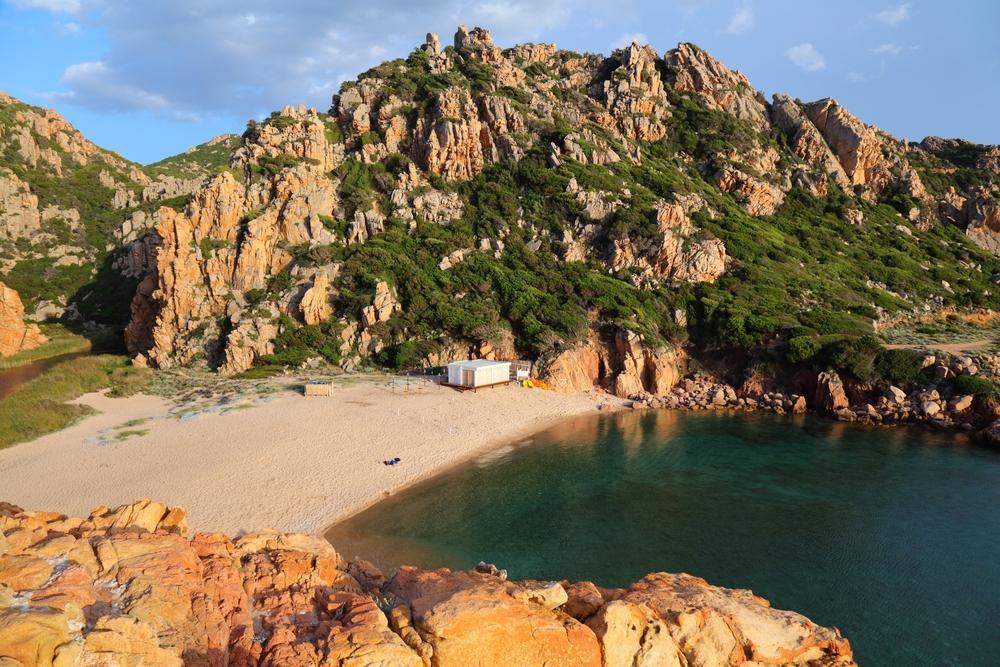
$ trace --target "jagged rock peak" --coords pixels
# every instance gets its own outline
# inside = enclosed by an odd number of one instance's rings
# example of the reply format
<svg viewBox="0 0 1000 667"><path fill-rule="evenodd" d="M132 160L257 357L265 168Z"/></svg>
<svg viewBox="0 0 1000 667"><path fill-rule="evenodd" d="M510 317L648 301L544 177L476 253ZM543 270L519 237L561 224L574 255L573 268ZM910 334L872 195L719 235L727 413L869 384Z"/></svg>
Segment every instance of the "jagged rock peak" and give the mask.
<svg viewBox="0 0 1000 667"><path fill-rule="evenodd" d="M496 64L501 62L503 58L501 50L494 44L493 39L489 31L477 26L470 31L463 25L459 25L454 37L454 46L459 52L477 57L488 63Z"/></svg>
<svg viewBox="0 0 1000 667"><path fill-rule="evenodd" d="M702 49L690 43L682 43L664 55L668 83L679 92L689 92L695 94L706 106L727 112L752 124L758 131L768 128L767 110L761 95L753 88L746 76L737 70L731 70Z"/></svg>
<svg viewBox="0 0 1000 667"><path fill-rule="evenodd" d="M629 47L615 52L612 58L618 58L621 64L603 84L601 91L610 116L603 121L601 125L613 127L622 134L633 139L645 141L657 141L666 136L666 127L663 120L669 106L659 70L657 52L650 46L633 42Z"/></svg>
<svg viewBox="0 0 1000 667"><path fill-rule="evenodd" d="M441 50L440 40L437 34L433 32L428 32L425 39L424 50L431 54L439 54Z"/></svg>

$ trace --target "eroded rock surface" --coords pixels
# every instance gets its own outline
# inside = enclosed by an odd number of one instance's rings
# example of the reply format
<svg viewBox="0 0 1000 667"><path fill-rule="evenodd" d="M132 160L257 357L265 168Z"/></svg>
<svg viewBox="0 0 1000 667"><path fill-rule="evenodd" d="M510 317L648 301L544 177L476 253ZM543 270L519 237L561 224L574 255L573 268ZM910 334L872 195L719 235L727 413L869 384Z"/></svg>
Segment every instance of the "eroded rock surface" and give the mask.
<svg viewBox="0 0 1000 667"><path fill-rule="evenodd" d="M683 375L686 368L686 356L683 351L670 345L658 346L648 344L641 336L622 328L613 328L606 331L593 333L588 341L552 355L541 362L541 376L554 390L566 393L589 390L597 388L606 390L621 398L627 398L642 393L660 396L667 394Z"/></svg>
<svg viewBox="0 0 1000 667"><path fill-rule="evenodd" d="M817 626L797 613L775 610L752 592L719 588L691 575L652 574L626 589L605 589L588 582L507 581L505 572L484 564L473 571L425 570L404 566L389 582L370 562L346 560L320 537L263 531L232 538L216 533L199 533L188 539L184 510L144 499L115 509L99 508L86 518L71 518L52 512L33 512L0 502L0 661L5 665L236 665L339 665L345 667L465 667L473 665L563 666L756 665L854 666L849 643L838 631Z"/></svg>
<svg viewBox="0 0 1000 667"><path fill-rule="evenodd" d="M0 357L12 355L20 351L36 348L47 340L41 333L37 325L24 323L24 309L20 298L17 292L0 281Z"/></svg>

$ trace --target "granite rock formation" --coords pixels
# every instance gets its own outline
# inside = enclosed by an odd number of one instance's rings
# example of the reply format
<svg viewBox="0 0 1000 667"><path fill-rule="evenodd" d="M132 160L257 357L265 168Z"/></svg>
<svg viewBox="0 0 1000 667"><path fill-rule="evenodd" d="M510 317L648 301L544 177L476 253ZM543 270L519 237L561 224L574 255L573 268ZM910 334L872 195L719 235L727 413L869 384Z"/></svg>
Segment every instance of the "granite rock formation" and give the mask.
<svg viewBox="0 0 1000 667"><path fill-rule="evenodd" d="M369 562L347 560L320 537L260 531L233 538L211 532L188 537L184 510L145 499L113 509L99 508L85 519L0 504L0 661L12 667L34 665L311 665L437 667L484 665L620 667L626 665L793 665L854 666L850 644L837 630L819 627L797 613L777 610L749 591L719 588L691 575L654 573L625 589L600 588L589 582L507 580L505 572L484 564L472 571L426 570L403 566L389 581Z"/></svg>
<svg viewBox="0 0 1000 667"><path fill-rule="evenodd" d="M17 292L0 281L0 357L9 356L21 351L35 349L47 340L41 333L37 325L24 323L24 309L20 298Z"/></svg>

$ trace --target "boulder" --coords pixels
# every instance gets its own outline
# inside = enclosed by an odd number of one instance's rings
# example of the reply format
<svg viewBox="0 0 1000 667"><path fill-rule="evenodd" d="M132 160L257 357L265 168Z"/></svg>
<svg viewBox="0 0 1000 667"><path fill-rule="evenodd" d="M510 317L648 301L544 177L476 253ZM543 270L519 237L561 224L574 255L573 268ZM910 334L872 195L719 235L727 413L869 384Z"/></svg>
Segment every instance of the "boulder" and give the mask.
<svg viewBox="0 0 1000 667"><path fill-rule="evenodd" d="M959 413L967 411L973 405L974 397L970 395L961 395L953 398L949 403L949 407L952 412Z"/></svg>
<svg viewBox="0 0 1000 667"><path fill-rule="evenodd" d="M903 403L906 399L906 393L897 387L893 386L889 386L888 391L887 389L888 396L892 401L898 404Z"/></svg>
<svg viewBox="0 0 1000 667"><path fill-rule="evenodd" d="M468 665L571 666L601 666L601 648L594 633L586 626L564 613L551 611L549 601L544 597L535 597L522 586L491 575L447 570L424 571L403 566L389 584L386 590L407 607L414 628L424 643L430 644L433 654L433 664L440 667L464 667ZM559 599L567 599L563 590Z"/></svg>
<svg viewBox="0 0 1000 667"><path fill-rule="evenodd" d="M606 667L710 665L770 665L809 664L852 665L850 644L837 631L819 627L798 614L772 609L767 602L748 591L729 590L711 586L702 579L684 574L657 573L648 575L601 608L587 622L604 644Z"/></svg>
<svg viewBox="0 0 1000 667"><path fill-rule="evenodd" d="M0 282L0 357L11 355L24 350L30 350L36 348L47 340L41 333L37 325L24 323L24 308L18 292Z"/></svg>
<svg viewBox="0 0 1000 667"><path fill-rule="evenodd" d="M820 373L817 378L817 385L813 403L823 409L834 412L849 407L849 401L842 380L834 370L829 370Z"/></svg>

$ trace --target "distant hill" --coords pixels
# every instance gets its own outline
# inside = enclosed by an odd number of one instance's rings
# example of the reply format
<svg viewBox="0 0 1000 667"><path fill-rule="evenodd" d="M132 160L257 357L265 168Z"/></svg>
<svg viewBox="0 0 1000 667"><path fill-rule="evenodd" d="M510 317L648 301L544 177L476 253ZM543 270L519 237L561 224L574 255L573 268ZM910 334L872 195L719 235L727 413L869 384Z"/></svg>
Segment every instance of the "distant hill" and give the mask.
<svg viewBox="0 0 1000 667"><path fill-rule="evenodd" d="M38 320L65 314L80 321L121 328L128 322L128 306L139 277L146 272L148 262L127 245L151 226L161 204L183 207L190 193L197 189L204 177L225 167L237 140L227 135L146 169L92 143L56 112L30 106L0 92L0 274L5 282L20 293L30 316Z"/></svg>

